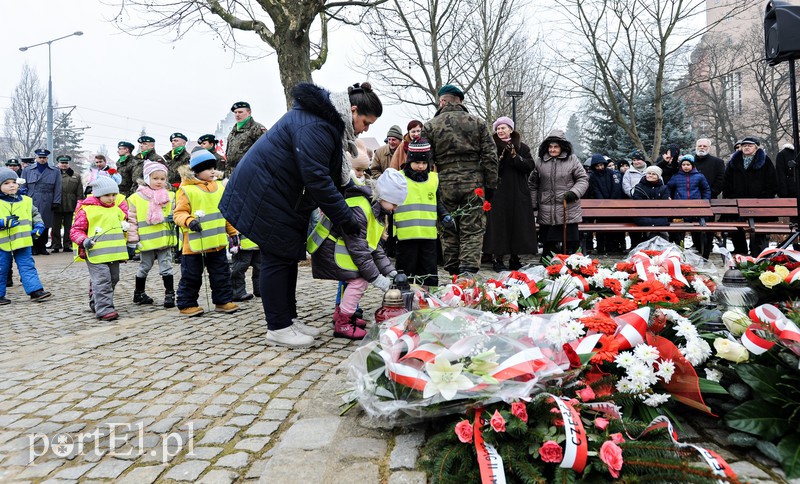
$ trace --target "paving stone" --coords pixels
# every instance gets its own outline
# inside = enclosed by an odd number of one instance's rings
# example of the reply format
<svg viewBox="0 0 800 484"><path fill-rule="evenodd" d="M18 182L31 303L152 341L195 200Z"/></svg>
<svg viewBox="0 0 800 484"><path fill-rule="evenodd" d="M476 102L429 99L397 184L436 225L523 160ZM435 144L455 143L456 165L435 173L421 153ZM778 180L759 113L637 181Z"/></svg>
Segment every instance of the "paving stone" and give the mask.
<svg viewBox="0 0 800 484"><path fill-rule="evenodd" d="M294 408L294 403L292 400L284 399L272 399L268 404L267 409L277 409L290 410Z"/></svg>
<svg viewBox="0 0 800 484"><path fill-rule="evenodd" d="M271 398L269 394L263 393L253 393L245 396L244 401L254 401L258 403L267 403Z"/></svg>
<svg viewBox="0 0 800 484"><path fill-rule="evenodd" d="M388 480L388 484L427 484L427 475L423 472L400 471L398 472L394 472L390 475Z"/></svg>
<svg viewBox="0 0 800 484"><path fill-rule="evenodd" d="M161 420L147 427L147 431L159 434L168 433L179 421L180 423L181 418L175 417L170 417Z"/></svg>
<svg viewBox="0 0 800 484"><path fill-rule="evenodd" d="M198 482L200 484L228 484L233 482L239 478L239 474L235 472L227 470L218 469L214 469L209 472L202 477Z"/></svg>
<svg viewBox="0 0 800 484"><path fill-rule="evenodd" d="M389 457L389 468L393 470L402 469L414 469L419 455L419 448L424 440L424 434L421 432L411 432L413 433L400 434L395 437L395 445Z"/></svg>
<svg viewBox="0 0 800 484"><path fill-rule="evenodd" d="M252 437L240 440L235 446L236 449L243 450L247 450L253 452L259 452L270 441L270 437Z"/></svg>
<svg viewBox="0 0 800 484"><path fill-rule="evenodd" d="M755 479L769 479L770 477L766 472L747 461L741 461L730 464L731 468L740 478Z"/></svg>
<svg viewBox="0 0 800 484"><path fill-rule="evenodd" d="M117 409L115 413L122 415L135 415L142 411L146 407L145 403L131 402L125 404Z"/></svg>
<svg viewBox="0 0 800 484"><path fill-rule="evenodd" d="M150 484L156 481L161 474L166 470L167 466L165 465L157 465L155 466L146 466L134 468L116 481L119 484Z"/></svg>
<svg viewBox="0 0 800 484"><path fill-rule="evenodd" d="M254 405L244 404L240 405L234 409L234 413L238 414L249 415L258 415L261 411L261 407Z"/></svg>
<svg viewBox="0 0 800 484"><path fill-rule="evenodd" d="M349 437L343 439L335 446L335 450L342 461L350 460L354 458L359 459L383 459L387 451L387 443L385 439L366 438L358 437Z"/></svg>
<svg viewBox="0 0 800 484"><path fill-rule="evenodd" d="M102 419L110 413L110 410L99 410L92 412L88 413L83 416L84 420L91 421L96 421Z"/></svg>
<svg viewBox="0 0 800 484"><path fill-rule="evenodd" d="M187 459L211 460L220 453L224 450L220 447L194 447L191 451L186 454Z"/></svg>
<svg viewBox="0 0 800 484"><path fill-rule="evenodd" d="M234 468L238 469L246 466L248 462L249 458L249 454L245 452L237 452L237 453L226 455L221 458L215 462L215 466L224 467Z"/></svg>
<svg viewBox="0 0 800 484"><path fill-rule="evenodd" d="M376 483L380 482L380 469L377 464L370 462L359 462L348 465L346 474L336 469L329 469L324 479L324 482L332 484L370 483Z"/></svg>
<svg viewBox="0 0 800 484"><path fill-rule="evenodd" d="M264 436L273 434L277 430L281 423L276 421L260 421L245 430L245 435L257 435Z"/></svg>
<svg viewBox="0 0 800 484"><path fill-rule="evenodd" d="M79 479L88 471L97 465L93 463L88 463L90 464L85 464L67 468L55 474L54 479Z"/></svg>
<svg viewBox="0 0 800 484"><path fill-rule="evenodd" d="M217 405L229 405L239 399L239 395L227 394L221 394L214 398L210 403Z"/></svg>
<svg viewBox="0 0 800 484"><path fill-rule="evenodd" d="M287 482L294 482L321 483L325 482L325 475L328 467L326 450L319 449L308 452L296 451L279 453L270 458L261 473L259 483L266 484ZM351 479L350 483L359 482ZM302 465L297 464L302 461ZM348 468L348 478L350 473Z"/></svg>
<svg viewBox="0 0 800 484"><path fill-rule="evenodd" d="M220 417L224 415L230 411L230 407L219 405L209 405L203 409L202 414L211 417Z"/></svg>
<svg viewBox="0 0 800 484"><path fill-rule="evenodd" d="M186 404L184 405L180 405L173 410L170 414L171 417L189 417L197 411L198 407L197 405L192 405Z"/></svg>
<svg viewBox="0 0 800 484"><path fill-rule="evenodd" d="M109 459L101 462L86 475L87 478L97 478L114 479L120 475L124 471L133 464L132 462L118 459Z"/></svg>
<svg viewBox="0 0 800 484"><path fill-rule="evenodd" d="M285 410L271 409L272 410L267 410L263 412L262 417L263 419L274 420L285 420L291 412L289 410Z"/></svg>
<svg viewBox="0 0 800 484"><path fill-rule="evenodd" d="M300 420L292 425L286 432L281 439L279 446L283 449L297 449L310 450L323 448L332 442L335 434L341 423L342 419L336 418L311 418Z"/></svg>
<svg viewBox="0 0 800 484"><path fill-rule="evenodd" d="M63 464L64 460L54 460L36 464L26 467L17 477L21 479L36 478L42 478L48 475Z"/></svg>
<svg viewBox="0 0 800 484"><path fill-rule="evenodd" d="M245 476L245 479L261 479L262 476L269 460L267 459L263 459L254 462L250 467Z"/></svg>
<svg viewBox="0 0 800 484"><path fill-rule="evenodd" d="M203 438L199 443L200 445L205 444L223 444L228 442L235 436L239 429L234 427L215 427L208 430L205 434Z"/></svg>
<svg viewBox="0 0 800 484"><path fill-rule="evenodd" d="M84 412L76 411L68 411L66 412L62 412L51 417L50 416L50 420L54 422L69 422L74 421L79 419Z"/></svg>
<svg viewBox="0 0 800 484"><path fill-rule="evenodd" d="M199 476L210 464L208 461L198 460L192 460L180 464L170 469L164 476L167 479L171 479L179 481L195 481Z"/></svg>
<svg viewBox="0 0 800 484"><path fill-rule="evenodd" d="M231 418L227 421L225 425L231 425L239 427L245 427L251 424L255 420L256 416L254 415L242 415Z"/></svg>

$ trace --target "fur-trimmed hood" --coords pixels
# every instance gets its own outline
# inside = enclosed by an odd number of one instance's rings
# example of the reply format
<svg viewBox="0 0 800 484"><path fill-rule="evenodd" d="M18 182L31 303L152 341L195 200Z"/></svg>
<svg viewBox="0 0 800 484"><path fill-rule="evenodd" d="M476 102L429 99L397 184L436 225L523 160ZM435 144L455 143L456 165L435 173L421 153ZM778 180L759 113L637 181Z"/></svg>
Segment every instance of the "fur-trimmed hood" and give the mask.
<svg viewBox="0 0 800 484"><path fill-rule="evenodd" d="M562 147L562 152L558 159L568 159L572 153L572 145L566 138L565 131L558 129L553 129L541 143L538 150L538 155L539 159L545 160L545 156L549 157L548 152L549 142L556 142Z"/></svg>
<svg viewBox="0 0 800 484"><path fill-rule="evenodd" d="M291 94L294 99L297 106L319 117L332 124L339 132L343 132L345 128L344 123L340 115L330 100L330 92L325 89L310 83L303 82L298 84L292 89Z"/></svg>
<svg viewBox="0 0 800 484"><path fill-rule="evenodd" d="M748 169L758 170L764 167L767 157L766 153L763 149L759 148L756 152L752 161ZM742 150L737 150L732 156L728 164L739 170L744 171L743 159L744 157Z"/></svg>

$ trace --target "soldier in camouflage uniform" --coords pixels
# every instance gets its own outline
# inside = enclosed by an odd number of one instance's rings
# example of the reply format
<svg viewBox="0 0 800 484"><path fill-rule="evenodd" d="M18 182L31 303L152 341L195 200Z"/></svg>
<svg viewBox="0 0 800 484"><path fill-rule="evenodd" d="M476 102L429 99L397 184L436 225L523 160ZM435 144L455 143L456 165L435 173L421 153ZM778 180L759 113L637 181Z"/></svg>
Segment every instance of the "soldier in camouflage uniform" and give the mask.
<svg viewBox="0 0 800 484"><path fill-rule="evenodd" d="M483 188L489 201L498 182L498 159L491 133L484 120L469 113L463 105L464 93L454 85L445 85L438 92L440 107L433 118L423 126L424 135L429 140L440 180L439 185L444 206L450 213L469 205L473 207L457 219L457 227L453 229L444 228L442 239L445 270L452 274L467 272L475 273L479 270L482 252L482 244L486 226L486 216L481 207L483 201L475 196L475 188Z"/></svg>
<svg viewBox="0 0 800 484"><path fill-rule="evenodd" d="M172 149L163 156L168 170L168 184L176 188L179 185L181 180L178 172L178 168L183 165L188 165L191 157L189 152L186 149L187 137L181 133L177 132L170 135L170 141L172 145Z"/></svg>
<svg viewBox="0 0 800 484"><path fill-rule="evenodd" d="M217 169L224 171L226 167L226 161L224 157L216 150L217 141L214 134L206 134L199 137L197 142L199 146L206 149L212 153L215 157L217 161Z"/></svg>
<svg viewBox="0 0 800 484"><path fill-rule="evenodd" d="M228 178L239 162L247 151L266 131L266 127L252 119L250 105L246 102L236 102L231 108L236 120L236 124L232 129L227 139L226 156L227 162L225 170L225 177Z"/></svg>
<svg viewBox="0 0 800 484"><path fill-rule="evenodd" d="M123 185L127 183L129 188L131 175L130 171L134 162L132 154L135 147L132 143L125 141L120 141L118 144L118 153L119 157L116 165L117 173L121 179L120 183L119 181L120 193L126 194L128 188ZM92 186L87 184L87 190Z"/></svg>
<svg viewBox="0 0 800 484"><path fill-rule="evenodd" d="M144 135L137 140L140 147L140 152L132 158L128 158L122 166L118 166L118 172L121 176L122 180L119 186L120 193L124 194L126 197L131 195L137 191L138 187L137 179L138 180L143 178L143 165L145 160L154 161L164 163L163 158L155 152L154 147L155 143L155 139L149 136Z"/></svg>

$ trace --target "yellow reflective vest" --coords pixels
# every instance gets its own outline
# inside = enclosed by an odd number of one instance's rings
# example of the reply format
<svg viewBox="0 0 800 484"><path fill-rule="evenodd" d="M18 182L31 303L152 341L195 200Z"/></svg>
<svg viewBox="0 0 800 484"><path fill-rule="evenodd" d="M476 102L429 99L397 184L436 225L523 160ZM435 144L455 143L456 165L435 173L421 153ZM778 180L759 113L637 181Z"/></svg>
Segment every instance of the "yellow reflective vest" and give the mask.
<svg viewBox="0 0 800 484"><path fill-rule="evenodd" d="M215 191L209 193L195 185L185 185L181 187L189 201L190 206L195 216L199 210L203 215L195 218L201 223L202 232L194 232L183 226L182 231L188 235L189 248L193 252L202 252L227 246L228 242L226 227L226 221L218 206L223 194L224 189L222 185L218 183Z"/></svg>
<svg viewBox="0 0 800 484"><path fill-rule="evenodd" d="M172 229L171 225L165 221L151 225L147 221L147 213L150 202L143 197L137 192L128 197L127 202L135 207L139 238L141 246L141 251L157 250L175 246L175 233ZM162 212L165 219L171 214L175 197L174 192L169 192L169 202L163 207Z"/></svg>
<svg viewBox="0 0 800 484"><path fill-rule="evenodd" d="M11 252L18 249L29 247L33 245L31 233L32 229L32 224L33 204L31 198L23 195L21 201L12 203L6 201L0 200L0 219L4 219L9 216L14 215L18 216L19 225L12 227L5 227L0 230L0 249L4 251Z"/></svg>
<svg viewBox="0 0 800 484"><path fill-rule="evenodd" d="M358 268L349 253L342 237L336 238L331 235L330 232L332 225L328 217L323 214L319 222L312 233L307 240L307 251L312 254L316 251L325 239L327 238L335 242L334 256L336 264L339 268L352 271L358 271ZM344 199L349 207L361 207L367 218L367 243L370 250L374 251L377 247L383 233L384 227L375 217L369 200L364 196L355 196Z"/></svg>
<svg viewBox="0 0 800 484"><path fill-rule="evenodd" d="M427 181L421 182L414 181L406 177L408 192L405 202L395 210L394 216L395 234L398 240L423 239L437 239L437 203L436 194L438 186L438 173L430 172Z"/></svg>
<svg viewBox="0 0 800 484"><path fill-rule="evenodd" d="M125 220L125 213L116 205L109 207L98 205L82 205L79 210L85 211L88 223L87 235L95 241L95 245L86 251L88 262L96 264L127 260L128 256L126 245L126 235L123 231L121 223ZM76 254L76 260L81 260Z"/></svg>
<svg viewBox="0 0 800 484"><path fill-rule="evenodd" d="M242 250L259 250L259 248L257 244L250 239L244 236L245 235L240 235L240 239L241 247Z"/></svg>

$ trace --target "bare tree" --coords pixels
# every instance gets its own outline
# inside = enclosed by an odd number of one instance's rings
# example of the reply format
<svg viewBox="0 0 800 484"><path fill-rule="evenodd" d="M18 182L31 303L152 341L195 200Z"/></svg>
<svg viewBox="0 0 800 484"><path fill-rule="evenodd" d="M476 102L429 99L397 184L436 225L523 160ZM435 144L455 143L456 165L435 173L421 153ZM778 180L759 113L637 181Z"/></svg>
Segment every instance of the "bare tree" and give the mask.
<svg viewBox="0 0 800 484"><path fill-rule="evenodd" d="M326 62L328 51L328 20L336 20L348 23L358 22L348 17L347 7L371 7L387 0L341 0L337 1L319 0L110 0L120 9L114 20L122 31L143 34L156 32L173 34L177 41L193 28L203 27L211 30L224 46L240 54L245 55L237 38L237 32L252 32L258 40L267 44L276 54L287 104L291 102L290 90L300 81L310 81L314 70L318 70ZM316 43L311 41L311 34L318 18L319 38Z"/></svg>
<svg viewBox="0 0 800 484"><path fill-rule="evenodd" d="M714 7L726 12L720 19L701 28L695 28L706 13L705 1L699 0L557 0L564 13L566 25L563 34L572 38L572 45L563 45L557 50L575 52L563 66L567 73L561 78L571 83L574 91L588 97L617 124L637 148L650 153L650 159L656 159L662 142L664 117L663 104L666 82L681 77L675 60L718 23L742 11L746 6L745 0L723 0ZM645 147L634 109L636 99L641 93L645 83L655 83L654 105L655 123L651 147Z"/></svg>
<svg viewBox="0 0 800 484"><path fill-rule="evenodd" d="M8 143L8 152L14 156L28 156L43 145L46 128L47 96L46 89L40 84L37 72L26 63L22 70L21 78L12 95L10 108L6 110L4 120L4 134Z"/></svg>

